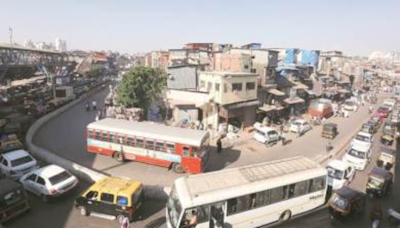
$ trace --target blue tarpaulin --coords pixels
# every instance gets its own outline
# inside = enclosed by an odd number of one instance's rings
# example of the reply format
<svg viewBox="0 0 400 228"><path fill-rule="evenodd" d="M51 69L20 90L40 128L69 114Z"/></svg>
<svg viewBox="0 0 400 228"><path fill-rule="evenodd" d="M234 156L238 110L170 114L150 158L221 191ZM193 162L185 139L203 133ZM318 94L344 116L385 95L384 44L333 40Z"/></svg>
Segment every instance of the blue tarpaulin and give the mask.
<svg viewBox="0 0 400 228"><path fill-rule="evenodd" d="M300 65L311 66L315 66L318 64L319 58L319 52L314 50L302 50L300 51L301 57L301 62L299 63Z"/></svg>
<svg viewBox="0 0 400 228"><path fill-rule="evenodd" d="M296 49L286 49L286 57L284 62L286 63L284 64L295 64L296 62Z"/></svg>

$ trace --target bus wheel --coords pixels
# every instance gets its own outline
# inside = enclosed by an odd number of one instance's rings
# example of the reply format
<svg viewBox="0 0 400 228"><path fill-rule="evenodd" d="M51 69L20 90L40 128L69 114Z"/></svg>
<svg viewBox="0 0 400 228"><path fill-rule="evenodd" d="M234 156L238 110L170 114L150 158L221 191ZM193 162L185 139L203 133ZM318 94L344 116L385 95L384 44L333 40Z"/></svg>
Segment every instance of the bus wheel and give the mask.
<svg viewBox="0 0 400 228"><path fill-rule="evenodd" d="M181 164L177 163L174 163L172 167L174 171L174 172L179 173L184 173L183 166L182 168Z"/></svg>
<svg viewBox="0 0 400 228"><path fill-rule="evenodd" d="M283 223L284 222L288 221L291 217L291 212L290 210L286 210L286 211L282 213L279 219L279 222Z"/></svg>
<svg viewBox="0 0 400 228"><path fill-rule="evenodd" d="M122 152L115 152L114 155L113 154L115 160L119 162L124 162L124 157Z"/></svg>

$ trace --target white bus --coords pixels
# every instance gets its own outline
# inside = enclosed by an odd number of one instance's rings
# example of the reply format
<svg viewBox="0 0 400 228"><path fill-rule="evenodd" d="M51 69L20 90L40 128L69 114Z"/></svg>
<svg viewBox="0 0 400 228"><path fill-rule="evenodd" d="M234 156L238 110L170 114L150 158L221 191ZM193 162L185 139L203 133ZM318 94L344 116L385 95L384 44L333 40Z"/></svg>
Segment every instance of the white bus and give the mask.
<svg viewBox="0 0 400 228"><path fill-rule="evenodd" d="M186 227L207 228L221 227L248 228L258 227L277 222L284 222L297 215L314 209L326 203L327 185L327 170L314 161L304 157L294 157L285 159L219 171L183 177L176 179L168 200L166 211L167 224L169 228L182 228Z"/></svg>

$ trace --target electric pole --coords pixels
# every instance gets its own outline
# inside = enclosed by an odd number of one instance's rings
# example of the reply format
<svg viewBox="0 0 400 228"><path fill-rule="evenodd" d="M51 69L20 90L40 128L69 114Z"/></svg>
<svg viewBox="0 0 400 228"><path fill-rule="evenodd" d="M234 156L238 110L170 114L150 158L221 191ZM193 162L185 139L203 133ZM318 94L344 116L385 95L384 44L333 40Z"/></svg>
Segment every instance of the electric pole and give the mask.
<svg viewBox="0 0 400 228"><path fill-rule="evenodd" d="M9 27L9 33L10 45L13 46L13 31L11 27Z"/></svg>

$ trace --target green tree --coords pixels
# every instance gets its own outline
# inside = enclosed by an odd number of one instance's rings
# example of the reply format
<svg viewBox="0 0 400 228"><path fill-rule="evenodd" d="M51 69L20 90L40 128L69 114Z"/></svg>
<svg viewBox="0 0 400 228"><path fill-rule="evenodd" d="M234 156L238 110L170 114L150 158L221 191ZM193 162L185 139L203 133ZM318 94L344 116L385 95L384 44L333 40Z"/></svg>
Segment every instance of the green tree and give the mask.
<svg viewBox="0 0 400 228"><path fill-rule="evenodd" d="M166 88L166 79L165 75L162 70L148 67L139 66L131 69L125 74L123 76L121 83L118 88L117 93L118 97L117 102L128 108L135 107L141 108L147 115L147 110L152 101L156 96L156 95L161 93L164 88Z"/></svg>
<svg viewBox="0 0 400 228"><path fill-rule="evenodd" d="M94 77L98 77L99 74L102 73L102 69L99 68L101 67L95 66L91 66L89 71L86 73L87 77L91 78Z"/></svg>

